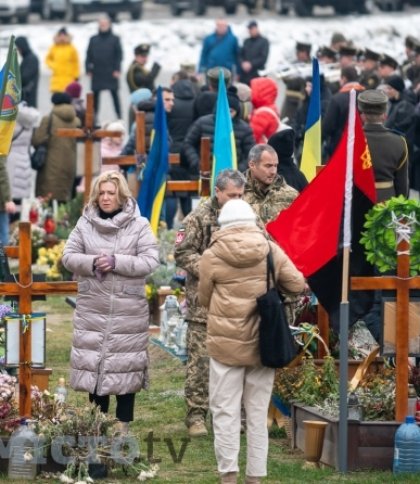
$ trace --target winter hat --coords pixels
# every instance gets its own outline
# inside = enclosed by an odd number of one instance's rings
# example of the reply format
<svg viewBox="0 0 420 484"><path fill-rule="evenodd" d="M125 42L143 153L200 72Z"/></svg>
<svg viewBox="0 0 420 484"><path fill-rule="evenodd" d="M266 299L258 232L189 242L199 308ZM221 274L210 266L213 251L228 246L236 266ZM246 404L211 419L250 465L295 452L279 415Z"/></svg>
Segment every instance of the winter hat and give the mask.
<svg viewBox="0 0 420 484"><path fill-rule="evenodd" d="M235 200L230 200L223 205L220 214L218 218L218 222L222 229L233 226L246 225L256 225L256 215L252 208L246 201L239 199L233 199Z"/></svg>
<svg viewBox="0 0 420 484"><path fill-rule="evenodd" d="M114 131L121 132L121 135L124 136L126 132L126 128L124 122L121 120L115 120L117 121L105 122L102 128L108 131Z"/></svg>
<svg viewBox="0 0 420 484"><path fill-rule="evenodd" d="M65 88L65 92L73 99L77 99L80 98L82 87L80 83L76 81L75 81L71 83Z"/></svg>
<svg viewBox="0 0 420 484"><path fill-rule="evenodd" d="M55 105L66 104L71 104L71 100L70 95L64 92L57 92L53 94L51 98L51 102Z"/></svg>
<svg viewBox="0 0 420 484"><path fill-rule="evenodd" d="M231 86L227 89L227 93L228 103L230 108L235 110L238 113L240 113L240 101L239 97L237 93L237 88L233 86Z"/></svg>
<svg viewBox="0 0 420 484"><path fill-rule="evenodd" d="M391 86L393 88L399 92L403 92L405 88L405 85L403 79L398 75L392 75L390 76L384 80L384 84Z"/></svg>
<svg viewBox="0 0 420 484"><path fill-rule="evenodd" d="M130 103L133 105L137 106L139 102L148 100L152 98L152 92L150 89L146 88L139 88L131 93L130 96Z"/></svg>
<svg viewBox="0 0 420 484"><path fill-rule="evenodd" d="M268 140L267 144L274 148L277 154L280 165L282 160L283 159L288 159L293 157L294 151L295 134L293 129L289 126L282 123L280 131L277 132L271 136Z"/></svg>

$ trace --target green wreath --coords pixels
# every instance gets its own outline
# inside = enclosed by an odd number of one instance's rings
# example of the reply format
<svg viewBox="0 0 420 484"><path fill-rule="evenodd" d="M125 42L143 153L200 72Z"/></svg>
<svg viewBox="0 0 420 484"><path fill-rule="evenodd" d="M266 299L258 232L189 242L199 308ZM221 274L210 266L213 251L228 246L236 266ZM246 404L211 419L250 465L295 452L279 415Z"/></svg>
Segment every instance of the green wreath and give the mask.
<svg viewBox="0 0 420 484"><path fill-rule="evenodd" d="M397 218L414 216L418 223L414 224L410 240L410 274L414 276L420 273L420 203L416 200L407 199L402 196L392 198L385 202L375 205L366 215L366 222L363 224L365 229L359 242L364 246L367 259L371 264L376 266L381 273L396 269L397 265L397 256L396 251L397 243L395 231L393 224L392 213L394 213Z"/></svg>

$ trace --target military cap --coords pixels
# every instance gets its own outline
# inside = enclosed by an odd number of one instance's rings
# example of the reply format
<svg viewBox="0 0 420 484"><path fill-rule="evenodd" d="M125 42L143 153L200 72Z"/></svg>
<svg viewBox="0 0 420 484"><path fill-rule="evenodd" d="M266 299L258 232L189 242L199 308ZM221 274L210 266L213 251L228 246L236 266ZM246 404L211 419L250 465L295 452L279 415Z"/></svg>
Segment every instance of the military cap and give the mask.
<svg viewBox="0 0 420 484"><path fill-rule="evenodd" d="M337 51L327 46L323 46L319 48L317 54L318 57L327 57L335 60L337 57Z"/></svg>
<svg viewBox="0 0 420 484"><path fill-rule="evenodd" d="M302 51L310 53L312 46L311 44L298 41L296 43L296 50L298 51Z"/></svg>
<svg viewBox="0 0 420 484"><path fill-rule="evenodd" d="M387 108L388 98L384 92L380 90L371 89L363 91L358 95L357 100L358 108L361 113L370 114L384 114Z"/></svg>
<svg viewBox="0 0 420 484"><path fill-rule="evenodd" d="M358 52L359 51L355 48L357 47L346 45L348 46L341 46L339 49L339 53L338 51L339 56L356 56Z"/></svg>
<svg viewBox="0 0 420 484"><path fill-rule="evenodd" d="M180 69L190 74L194 74L196 70L196 66L194 63L185 61L187 62L182 62L180 65Z"/></svg>
<svg viewBox="0 0 420 484"><path fill-rule="evenodd" d="M218 85L219 73L220 70L222 70L224 75L225 83L227 86L230 82L231 78L231 74L230 70L224 67L213 67L208 70L206 74L208 82L213 85L216 86Z"/></svg>
<svg viewBox="0 0 420 484"><path fill-rule="evenodd" d="M410 35L407 35L405 39L405 46L410 49L414 49L417 43L418 45L419 43L419 41L414 36Z"/></svg>
<svg viewBox="0 0 420 484"><path fill-rule="evenodd" d="M146 56L149 54L150 50L150 44L144 43L137 45L134 50L134 52L135 56L139 55Z"/></svg>
<svg viewBox="0 0 420 484"><path fill-rule="evenodd" d="M379 61L381 57L382 56L378 53L366 48L363 53L362 58L365 60Z"/></svg>
<svg viewBox="0 0 420 484"><path fill-rule="evenodd" d="M397 69L398 67L398 62L393 58L387 54L382 54L380 59L379 61L381 65L386 65L392 67L393 69Z"/></svg>

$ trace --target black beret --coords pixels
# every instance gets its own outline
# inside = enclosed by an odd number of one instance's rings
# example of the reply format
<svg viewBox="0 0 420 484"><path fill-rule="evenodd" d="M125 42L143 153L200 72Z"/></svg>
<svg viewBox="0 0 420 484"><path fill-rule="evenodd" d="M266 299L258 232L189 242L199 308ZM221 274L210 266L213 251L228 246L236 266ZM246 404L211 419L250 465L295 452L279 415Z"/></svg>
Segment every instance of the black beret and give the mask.
<svg viewBox="0 0 420 484"><path fill-rule="evenodd" d="M68 93L62 92L57 92L53 94L51 98L51 102L55 105L64 104L71 104L71 98Z"/></svg>
<svg viewBox="0 0 420 484"><path fill-rule="evenodd" d="M382 114L386 112L388 102L388 98L383 91L374 89L372 89L363 91L358 95L357 100L358 107L360 112L367 114Z"/></svg>

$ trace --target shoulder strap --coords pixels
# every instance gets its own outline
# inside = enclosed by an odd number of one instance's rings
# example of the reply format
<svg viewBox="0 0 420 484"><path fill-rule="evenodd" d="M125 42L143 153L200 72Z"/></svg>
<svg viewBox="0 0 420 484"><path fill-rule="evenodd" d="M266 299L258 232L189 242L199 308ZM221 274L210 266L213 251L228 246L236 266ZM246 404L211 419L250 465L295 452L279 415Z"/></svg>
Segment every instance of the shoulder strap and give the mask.
<svg viewBox="0 0 420 484"><path fill-rule="evenodd" d="M17 133L13 135L12 140L13 141L17 139L22 133L25 129L24 127L20 127L22 128Z"/></svg>
<svg viewBox="0 0 420 484"><path fill-rule="evenodd" d="M270 274L275 287L275 279L274 264L271 249L270 245L269 247L269 251L267 255L267 291L269 290L270 286Z"/></svg>

